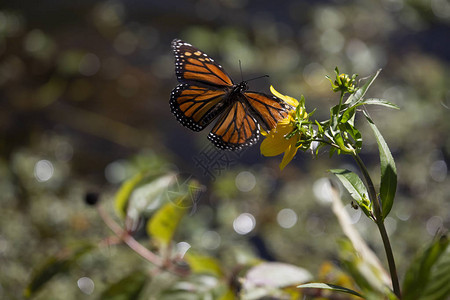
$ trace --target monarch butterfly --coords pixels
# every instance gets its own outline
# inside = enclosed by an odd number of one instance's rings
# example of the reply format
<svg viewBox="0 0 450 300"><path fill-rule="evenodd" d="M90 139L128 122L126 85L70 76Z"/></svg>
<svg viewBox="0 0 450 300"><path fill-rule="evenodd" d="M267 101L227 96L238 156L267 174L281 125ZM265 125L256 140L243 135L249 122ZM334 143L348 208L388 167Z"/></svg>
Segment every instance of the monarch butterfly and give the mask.
<svg viewBox="0 0 450 300"><path fill-rule="evenodd" d="M170 102L171 111L182 125L194 131L201 131L211 123L215 118L220 117L207 137L216 147L226 150L238 150L245 146L253 145L259 138L260 126L267 131L273 129L279 121L287 116L290 106L282 100L276 97L257 92L248 91L247 81L235 84L223 68L204 52L181 40L176 39L171 42L175 57L175 68L176 76L180 84L176 86L171 93Z"/></svg>

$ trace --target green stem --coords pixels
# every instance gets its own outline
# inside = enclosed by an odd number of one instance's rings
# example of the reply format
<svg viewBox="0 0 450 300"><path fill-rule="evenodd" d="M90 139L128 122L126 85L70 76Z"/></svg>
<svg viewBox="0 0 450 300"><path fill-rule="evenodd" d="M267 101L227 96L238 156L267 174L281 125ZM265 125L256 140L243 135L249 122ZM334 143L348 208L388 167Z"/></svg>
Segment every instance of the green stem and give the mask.
<svg viewBox="0 0 450 300"><path fill-rule="evenodd" d="M382 219L382 215L381 208L380 204L377 198L376 191L370 176L367 169L358 154L354 153L352 155L359 167L366 182L367 188L368 186L369 197L371 201L374 208L375 219L376 223L378 219Z"/></svg>
<svg viewBox="0 0 450 300"><path fill-rule="evenodd" d="M341 97L339 99L339 103L338 112L336 116L337 120L336 118L337 123L339 120L339 114L341 113L342 101L343 99L344 101L344 96L345 92L343 91L341 91Z"/></svg>
<svg viewBox="0 0 450 300"><path fill-rule="evenodd" d="M338 112L337 116L339 116L340 111L341 113L341 109L343 98L345 93L346 92L342 91L341 92L339 103Z"/></svg>
<svg viewBox="0 0 450 300"><path fill-rule="evenodd" d="M334 130L337 128L340 111L341 111L342 103L344 95L344 91L341 91L340 99L339 101L338 110L336 114L332 114L331 119L332 120L332 124L331 125Z"/></svg>
<svg viewBox="0 0 450 300"><path fill-rule="evenodd" d="M379 222L377 220L377 225L381 235L385 249L386 254L388 262L390 272L393 288L393 290L396 296L400 299L401 299L401 292L398 278L396 268L395 262L392 250L387 232L383 221Z"/></svg>
<svg viewBox="0 0 450 300"><path fill-rule="evenodd" d="M374 213L375 221L379 230L382 239L386 254L388 262L394 293L401 300L401 292L398 279L395 262L392 250L387 232L385 227L380 204L377 197L376 191L370 176L367 169L359 156L355 153L353 157L357 163L362 173L368 187L369 197L374 208Z"/></svg>

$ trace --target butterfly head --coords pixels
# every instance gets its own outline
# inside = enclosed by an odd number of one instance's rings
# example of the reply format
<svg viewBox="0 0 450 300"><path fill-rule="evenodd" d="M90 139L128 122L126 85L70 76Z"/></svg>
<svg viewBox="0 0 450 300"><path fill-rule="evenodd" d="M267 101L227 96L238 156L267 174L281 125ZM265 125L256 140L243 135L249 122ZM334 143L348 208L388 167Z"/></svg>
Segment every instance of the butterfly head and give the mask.
<svg viewBox="0 0 450 300"><path fill-rule="evenodd" d="M237 84L236 83L233 87L233 92L243 93L244 92L248 90L248 82L246 81L242 81L241 83Z"/></svg>

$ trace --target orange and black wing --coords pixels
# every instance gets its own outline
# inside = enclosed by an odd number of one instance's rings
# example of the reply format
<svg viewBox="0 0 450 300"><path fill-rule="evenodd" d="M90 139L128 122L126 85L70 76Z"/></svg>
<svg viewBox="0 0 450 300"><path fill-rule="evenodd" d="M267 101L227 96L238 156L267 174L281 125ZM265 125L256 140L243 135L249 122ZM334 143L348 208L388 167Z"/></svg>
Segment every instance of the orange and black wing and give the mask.
<svg viewBox="0 0 450 300"><path fill-rule="evenodd" d="M175 65L176 75L180 84L172 91L170 102L171 110L181 124L194 131L200 131L210 124L216 117L221 115L208 137L214 145L222 149L235 150L256 143L259 137L259 124L267 131L275 127L280 120L287 116L290 106L278 98L255 92L242 92L237 90L231 79L219 64L202 51L183 41L177 39L172 42L172 47L176 57Z"/></svg>
<svg viewBox="0 0 450 300"><path fill-rule="evenodd" d="M233 82L226 72L223 70L222 66L218 64L210 57L202 51L194 47L190 44L178 39L172 40L172 46L175 56L175 69L177 78L180 83L186 83L192 85L205 85L209 87L213 87L220 88L233 86Z"/></svg>
<svg viewBox="0 0 450 300"><path fill-rule="evenodd" d="M252 116L246 102L245 101L235 100L221 116L209 134L208 139L217 147L226 150L238 150L243 147L252 145L258 141L259 135L259 126L256 120Z"/></svg>
<svg viewBox="0 0 450 300"><path fill-rule="evenodd" d="M255 118L264 130L269 131L274 128L278 122L288 116L289 110L293 108L281 99L274 96L270 96L262 93L254 92L244 92L243 94L248 102L252 116Z"/></svg>
<svg viewBox="0 0 450 300"><path fill-rule="evenodd" d="M182 125L194 131L201 131L207 126L222 112L226 109L224 98L226 94L224 90L215 90L200 86L192 86L188 84L179 84L171 93L170 103L171 111Z"/></svg>

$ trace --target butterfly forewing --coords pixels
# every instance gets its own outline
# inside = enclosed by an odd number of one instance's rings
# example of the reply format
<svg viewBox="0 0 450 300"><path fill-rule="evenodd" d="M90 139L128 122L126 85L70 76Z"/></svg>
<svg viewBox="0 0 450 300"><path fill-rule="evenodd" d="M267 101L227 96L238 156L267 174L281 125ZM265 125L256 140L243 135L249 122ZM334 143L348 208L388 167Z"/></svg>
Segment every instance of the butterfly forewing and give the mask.
<svg viewBox="0 0 450 300"><path fill-rule="evenodd" d="M225 108L223 99L226 93L222 90L213 90L199 86L193 86L186 84L179 84L172 92L170 102L171 111L182 125L194 131L200 131L210 124Z"/></svg>
<svg viewBox="0 0 450 300"><path fill-rule="evenodd" d="M292 109L287 103L280 99L274 96L270 96L262 93L252 92L245 92L244 95L250 106L253 112L253 116L257 119L259 124L263 127L264 130L269 131L274 128L279 121L287 117L289 109Z"/></svg>
<svg viewBox="0 0 450 300"><path fill-rule="evenodd" d="M218 64L210 57L202 51L194 47L190 44L177 39L172 42L172 47L175 54L175 68L177 78L181 83L198 84L204 84L210 86L220 87L225 86L232 87L233 83L231 79L219 64Z"/></svg>

